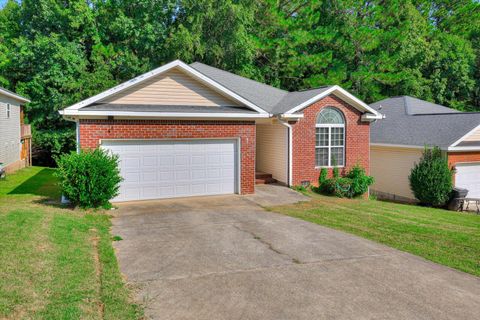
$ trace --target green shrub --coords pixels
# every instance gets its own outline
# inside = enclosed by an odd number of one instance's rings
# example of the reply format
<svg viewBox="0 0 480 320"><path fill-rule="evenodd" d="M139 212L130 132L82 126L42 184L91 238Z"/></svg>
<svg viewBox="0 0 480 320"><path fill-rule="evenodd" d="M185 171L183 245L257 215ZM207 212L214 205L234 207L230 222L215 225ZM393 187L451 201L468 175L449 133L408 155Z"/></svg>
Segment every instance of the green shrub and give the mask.
<svg viewBox="0 0 480 320"><path fill-rule="evenodd" d="M443 156L441 150L437 147L432 148L434 149L425 148L423 155L419 162L412 169L409 178L411 189L414 195L422 204L436 207L443 206L448 201L453 187L452 178L452 172L449 167L447 158Z"/></svg>
<svg viewBox="0 0 480 320"><path fill-rule="evenodd" d="M351 190L352 180L348 178L344 177L336 177L338 178L332 177L334 178L328 179L324 182L320 188L321 192L330 195L334 195L338 197L351 197Z"/></svg>
<svg viewBox="0 0 480 320"><path fill-rule="evenodd" d="M356 165L347 173L346 177L352 179L351 192L353 197L359 196L365 194L368 190L369 186L373 184L374 178L371 176L366 175L365 169L358 165Z"/></svg>
<svg viewBox="0 0 480 320"><path fill-rule="evenodd" d="M83 208L99 208L97 207L109 208L111 199L118 195L119 185L122 180L118 166L118 156L112 155L105 151L100 149L83 151L78 154L74 152L60 156L57 160L58 168L56 175L59 179L62 192L69 200L73 205L77 205Z"/></svg>
<svg viewBox="0 0 480 320"><path fill-rule="evenodd" d="M328 170L325 168L321 168L321 169L318 181L318 185L320 186L327 180Z"/></svg>
<svg viewBox="0 0 480 320"><path fill-rule="evenodd" d="M327 169L322 169L319 178L319 187L311 189L315 192L330 195L334 195L338 197L342 197L353 198L362 195L368 191L368 188L374 181L373 177L367 175L364 169L356 164L343 178L339 176L338 168L333 168L333 177L329 179L326 178Z"/></svg>

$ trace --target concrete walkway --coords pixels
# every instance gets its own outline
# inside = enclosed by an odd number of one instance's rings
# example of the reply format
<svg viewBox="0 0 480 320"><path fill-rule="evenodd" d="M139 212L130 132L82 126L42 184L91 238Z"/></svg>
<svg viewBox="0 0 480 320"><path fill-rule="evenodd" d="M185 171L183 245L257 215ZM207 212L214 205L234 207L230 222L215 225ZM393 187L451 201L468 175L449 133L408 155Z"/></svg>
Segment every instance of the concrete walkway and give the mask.
<svg viewBox="0 0 480 320"><path fill-rule="evenodd" d="M265 211L259 204L275 202L297 201L305 198L288 189L275 186L263 186L256 196L227 196L183 199L133 203L121 206L115 213L113 235L120 235L124 240L115 243L121 269L128 281L138 288L137 299L145 304L147 317L155 319L396 319L477 319L480 314L480 278L475 277L357 237L297 219Z"/></svg>

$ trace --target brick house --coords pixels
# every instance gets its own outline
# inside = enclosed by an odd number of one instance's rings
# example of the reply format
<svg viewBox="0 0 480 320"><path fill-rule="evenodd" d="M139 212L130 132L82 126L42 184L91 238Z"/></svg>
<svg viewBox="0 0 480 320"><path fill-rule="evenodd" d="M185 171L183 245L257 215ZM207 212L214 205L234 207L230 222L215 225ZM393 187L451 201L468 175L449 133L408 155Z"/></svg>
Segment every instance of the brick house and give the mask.
<svg viewBox="0 0 480 320"><path fill-rule="evenodd" d="M189 65L177 60L60 111L64 118L77 123L77 148L104 148L120 156L120 172L124 178L116 201L124 201L232 193L247 194L255 192L255 183L275 181L288 186L317 183L320 168L338 166L344 172L357 163L369 170L370 122L382 118L381 114L338 86L328 86L297 92L288 92L215 68L197 62Z"/></svg>
<svg viewBox="0 0 480 320"><path fill-rule="evenodd" d="M401 96L383 100L370 105L387 117L371 126L371 173L375 179L375 183L370 189L379 196L384 198L410 202L415 200L414 196L410 189L408 176L415 163L419 161L425 146L438 146L444 153L448 160L450 166L454 171L454 180L455 186L469 189L468 198L480 198L480 113L472 112L462 112L408 96Z"/></svg>

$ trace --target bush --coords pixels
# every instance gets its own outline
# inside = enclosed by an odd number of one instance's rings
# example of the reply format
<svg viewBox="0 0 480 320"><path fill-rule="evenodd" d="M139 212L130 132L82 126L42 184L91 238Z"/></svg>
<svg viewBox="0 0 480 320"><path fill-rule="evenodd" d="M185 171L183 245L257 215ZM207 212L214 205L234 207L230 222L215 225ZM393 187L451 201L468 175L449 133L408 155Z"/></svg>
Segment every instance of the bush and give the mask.
<svg viewBox="0 0 480 320"><path fill-rule="evenodd" d="M34 165L54 167L55 165L55 159L61 155L75 150L76 143L75 130L74 128L70 128L46 130L36 130L33 128L32 160Z"/></svg>
<svg viewBox="0 0 480 320"><path fill-rule="evenodd" d="M328 172L326 168L321 168L320 174L319 176L318 185L321 186L327 179Z"/></svg>
<svg viewBox="0 0 480 320"><path fill-rule="evenodd" d="M369 186L373 184L374 178L371 176L366 175L365 169L358 165L356 165L347 173L346 177L352 179L351 191L353 197L365 194L368 190Z"/></svg>
<svg viewBox="0 0 480 320"><path fill-rule="evenodd" d="M342 177L335 177L326 180L320 187L321 192L330 195L334 195L338 197L346 197L350 198L352 193L351 194L351 190L352 180L348 178Z"/></svg>
<svg viewBox="0 0 480 320"><path fill-rule="evenodd" d="M447 158L443 156L441 151L437 146L432 149L425 148L423 155L418 164L416 163L412 169L409 178L411 189L414 195L422 204L437 207L445 205L448 200L453 187L452 178L452 172L449 167Z"/></svg>
<svg viewBox="0 0 480 320"><path fill-rule="evenodd" d="M333 176L330 180L326 178L326 169L321 170L319 178L319 188L312 188L312 190L318 193L323 193L329 195L334 195L338 197L342 197L353 198L362 195L368 191L368 188L374 181L373 177L367 175L364 169L356 164L343 178L339 176L338 168L333 169Z"/></svg>
<svg viewBox="0 0 480 320"><path fill-rule="evenodd" d="M112 155L105 151L100 149L83 151L78 154L74 152L60 156L57 160L58 168L56 175L59 179L62 192L73 204L85 208L96 208L100 207L107 208L111 206L109 202L111 199L118 195L119 185L122 180L118 166L118 156Z"/></svg>

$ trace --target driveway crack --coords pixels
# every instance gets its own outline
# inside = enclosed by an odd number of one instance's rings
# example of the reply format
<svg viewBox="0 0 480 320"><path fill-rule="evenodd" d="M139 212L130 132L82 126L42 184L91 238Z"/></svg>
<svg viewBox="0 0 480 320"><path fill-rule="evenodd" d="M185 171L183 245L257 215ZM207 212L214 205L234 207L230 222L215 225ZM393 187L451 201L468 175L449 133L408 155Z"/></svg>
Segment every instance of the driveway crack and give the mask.
<svg viewBox="0 0 480 320"><path fill-rule="evenodd" d="M258 241L268 248L268 249L277 254L285 257L291 261L293 263L298 264L302 264L302 262L296 258L292 257L286 253L281 251L273 246L272 244L259 236L253 232L242 228L235 224L233 224L233 227L240 231L248 234L254 239Z"/></svg>

